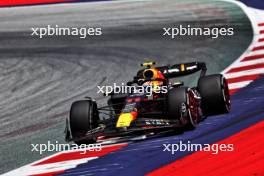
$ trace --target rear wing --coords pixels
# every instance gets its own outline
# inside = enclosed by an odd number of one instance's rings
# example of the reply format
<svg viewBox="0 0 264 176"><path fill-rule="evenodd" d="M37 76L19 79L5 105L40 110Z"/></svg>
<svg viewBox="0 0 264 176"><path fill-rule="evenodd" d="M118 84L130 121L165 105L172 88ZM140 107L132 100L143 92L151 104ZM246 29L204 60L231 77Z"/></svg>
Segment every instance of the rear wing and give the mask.
<svg viewBox="0 0 264 176"><path fill-rule="evenodd" d="M168 79L177 77L189 75L195 73L199 71L201 71L200 77L201 77L205 76L207 69L206 64L203 62L190 62L188 63L184 63L172 65L165 66L159 67L154 67L157 69L164 75L164 77ZM134 82L138 80L139 79L143 79L143 75L144 69L137 71L137 76L134 77Z"/></svg>
<svg viewBox="0 0 264 176"><path fill-rule="evenodd" d="M173 78L188 75L195 73L199 71L201 71L201 77L205 75L207 70L206 64L203 62L189 62L191 63L187 63L177 64L169 66L157 67L157 69L161 71L166 78Z"/></svg>

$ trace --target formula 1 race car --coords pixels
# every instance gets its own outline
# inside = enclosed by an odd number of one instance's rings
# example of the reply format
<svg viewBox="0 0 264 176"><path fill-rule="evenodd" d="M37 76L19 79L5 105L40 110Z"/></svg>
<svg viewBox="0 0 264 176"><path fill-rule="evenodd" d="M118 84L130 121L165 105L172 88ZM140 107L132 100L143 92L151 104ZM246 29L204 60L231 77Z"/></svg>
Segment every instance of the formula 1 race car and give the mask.
<svg viewBox="0 0 264 176"><path fill-rule="evenodd" d="M108 97L107 106L97 107L96 101L89 97L83 100L74 102L71 106L70 115L66 120L66 141L73 141L78 144L87 144L96 142L100 138L109 138L126 136L140 134L152 133L169 130L173 130L181 128L188 129L194 129L199 122L205 117L226 113L230 112L230 98L228 86L226 79L220 74L206 75L206 64L201 62L195 62L178 64L159 67L155 67L155 62L146 62L142 64L143 69L139 70L133 80L126 83L125 87L134 88L127 92L118 92L114 90L106 93ZM182 82L173 83L172 78L188 75L199 71L201 71L197 86L192 88L184 86Z"/></svg>

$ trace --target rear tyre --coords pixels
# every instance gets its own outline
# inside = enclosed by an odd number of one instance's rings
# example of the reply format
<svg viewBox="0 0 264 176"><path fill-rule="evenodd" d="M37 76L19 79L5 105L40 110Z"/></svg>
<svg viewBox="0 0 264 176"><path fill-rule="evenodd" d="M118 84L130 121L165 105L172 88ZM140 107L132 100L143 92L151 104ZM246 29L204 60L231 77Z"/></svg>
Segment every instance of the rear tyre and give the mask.
<svg viewBox="0 0 264 176"><path fill-rule="evenodd" d="M190 88L184 87L177 87L179 88L174 88L168 91L168 110L170 118L179 118L182 124L188 129L194 129L201 119L199 111L199 103L197 99L195 98L194 93Z"/></svg>
<svg viewBox="0 0 264 176"><path fill-rule="evenodd" d="M73 103L70 110L70 114L69 123L71 132L73 139L76 144L87 144L96 142L96 139L74 140L74 138L79 138L85 135L87 131L91 130L97 127L98 127L99 116L98 115L97 105L95 101L89 100L81 100Z"/></svg>
<svg viewBox="0 0 264 176"><path fill-rule="evenodd" d="M220 74L214 74L216 75L212 75L201 77L199 80L198 85L198 89L200 93L202 98L201 103L202 111L205 116L216 115L220 114L227 113L229 112L231 108L230 97L228 86L226 79Z"/></svg>

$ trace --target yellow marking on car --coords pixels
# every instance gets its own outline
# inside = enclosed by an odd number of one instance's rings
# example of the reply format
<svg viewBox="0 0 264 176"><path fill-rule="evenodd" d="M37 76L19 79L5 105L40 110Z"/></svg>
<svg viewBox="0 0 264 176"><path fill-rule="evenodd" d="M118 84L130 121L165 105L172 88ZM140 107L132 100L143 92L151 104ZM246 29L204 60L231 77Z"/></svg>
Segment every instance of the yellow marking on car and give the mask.
<svg viewBox="0 0 264 176"><path fill-rule="evenodd" d="M180 65L180 70L183 71L185 71L185 65L183 64Z"/></svg>
<svg viewBox="0 0 264 176"><path fill-rule="evenodd" d="M121 113L121 114L118 119L116 126L117 127L129 127L131 122L132 122L134 118L132 114L130 113Z"/></svg>
<svg viewBox="0 0 264 176"><path fill-rule="evenodd" d="M150 67L156 64L156 62L152 61L148 62L145 62L141 64L142 66L146 67Z"/></svg>

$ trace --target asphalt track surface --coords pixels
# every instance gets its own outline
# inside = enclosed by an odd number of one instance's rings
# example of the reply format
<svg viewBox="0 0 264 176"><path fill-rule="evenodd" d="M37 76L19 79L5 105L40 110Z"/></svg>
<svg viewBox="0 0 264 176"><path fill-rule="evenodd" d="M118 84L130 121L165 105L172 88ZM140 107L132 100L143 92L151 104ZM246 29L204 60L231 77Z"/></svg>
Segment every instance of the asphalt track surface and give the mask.
<svg viewBox="0 0 264 176"><path fill-rule="evenodd" d="M239 8L229 3L202 0L204 1L155 1L90 3L11 8L0 8L0 39L1 43L0 50L0 105L1 173L43 157L51 153L42 155L30 152L30 143L45 143L49 140L63 142L63 131L65 118L68 114L71 103L88 95L96 98L101 105L106 99L97 94L96 86L100 85L125 82L134 76L141 62L149 58L156 60L159 64L163 64L193 61L206 61L208 66L208 73L218 73L240 56L250 43L252 38L252 31L249 20ZM236 35L229 37L221 37L214 39L207 37L180 37L176 40L162 39L162 28L180 24L189 24L193 26L208 27L234 27ZM49 24L70 27L85 27L90 26L103 28L103 36L84 39L76 37L52 37L41 39L31 36L30 27L46 26ZM193 85L193 80L187 82Z"/></svg>

